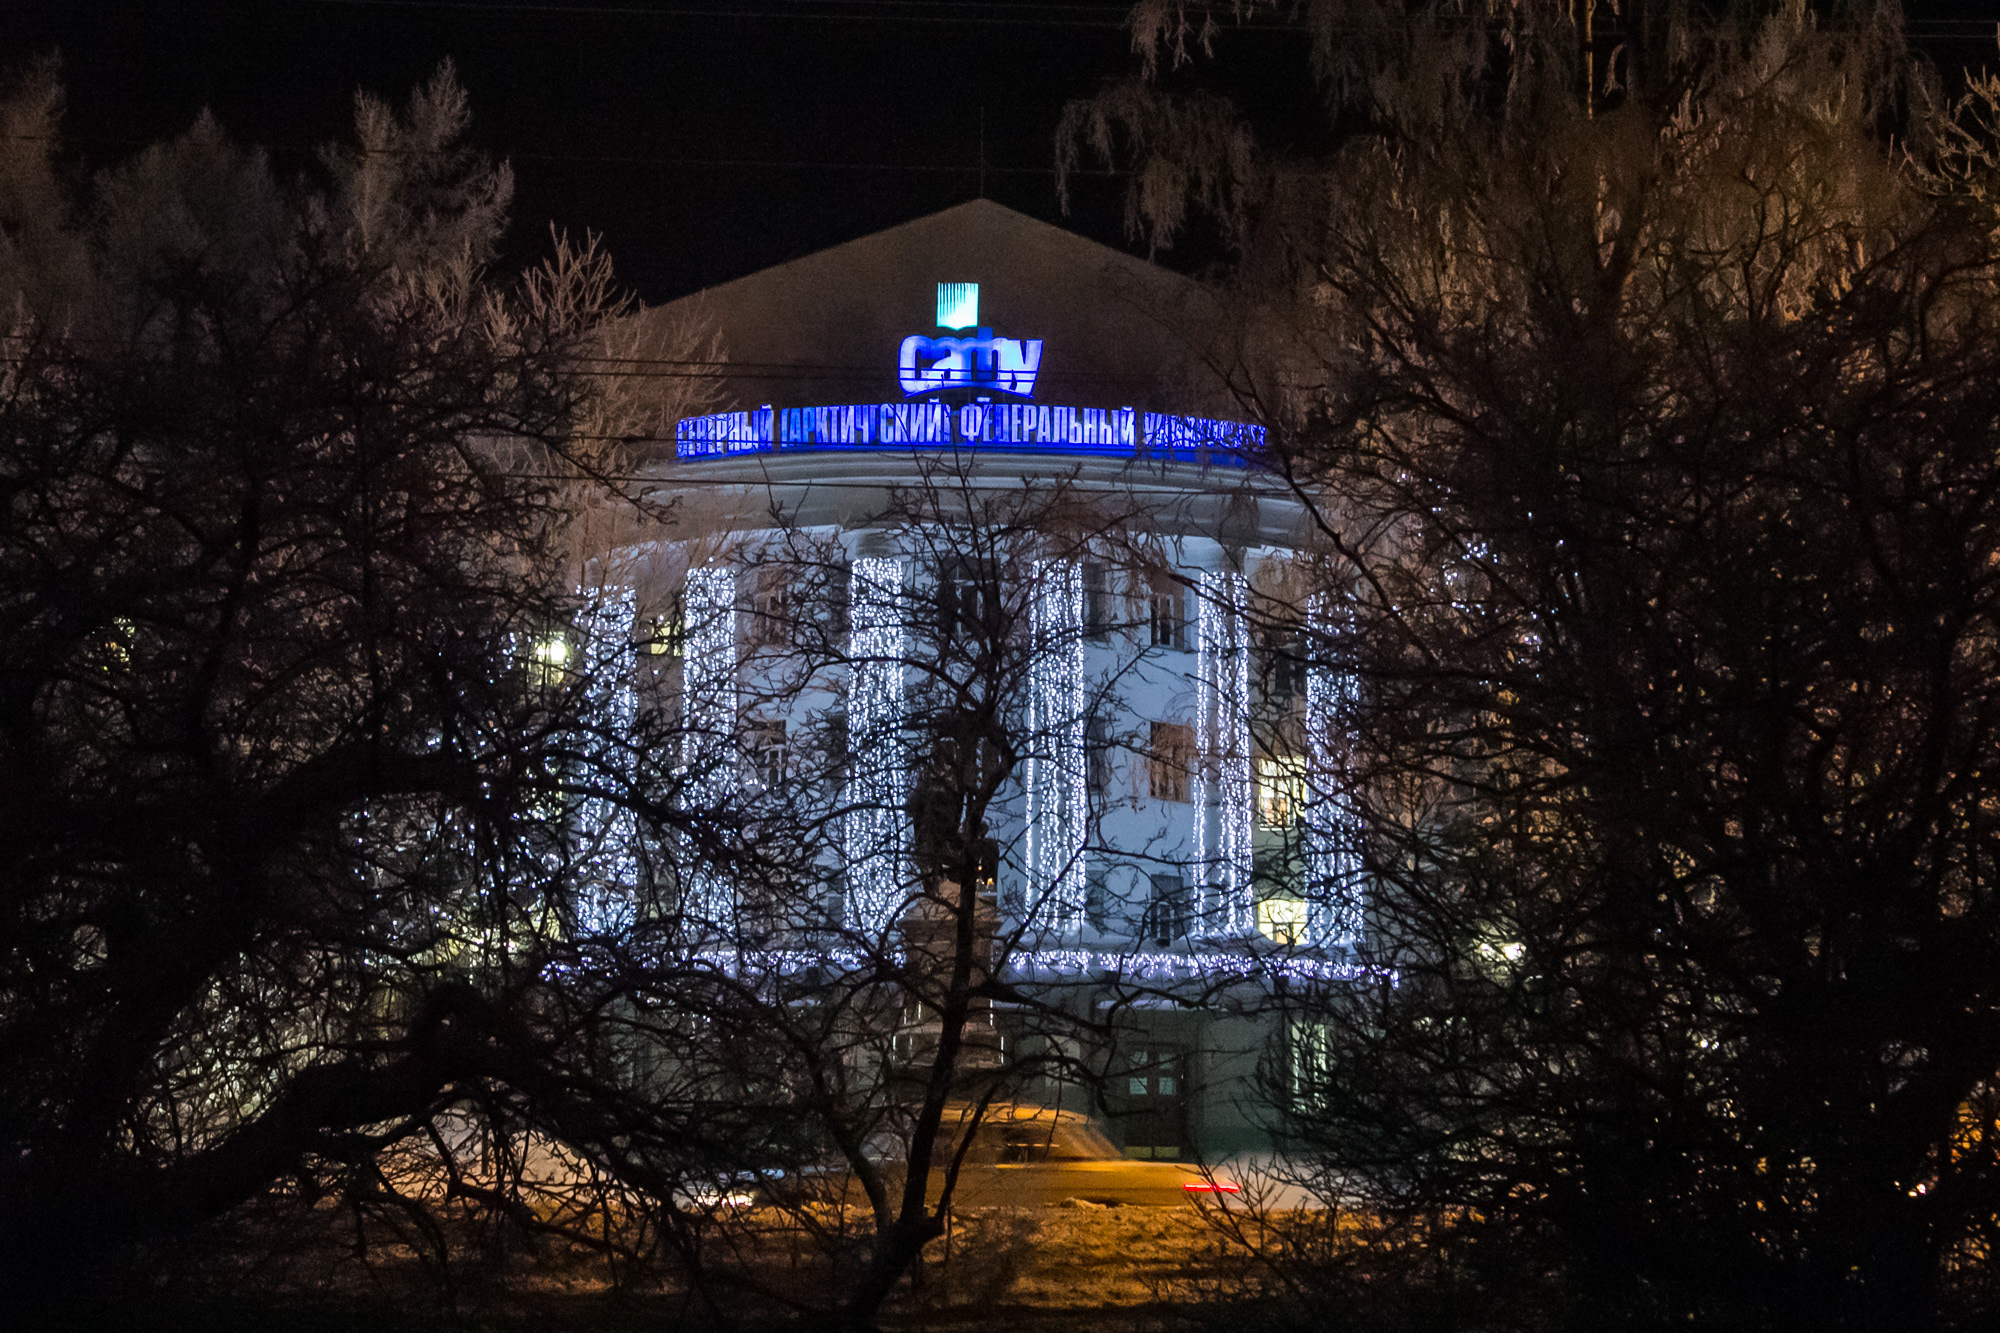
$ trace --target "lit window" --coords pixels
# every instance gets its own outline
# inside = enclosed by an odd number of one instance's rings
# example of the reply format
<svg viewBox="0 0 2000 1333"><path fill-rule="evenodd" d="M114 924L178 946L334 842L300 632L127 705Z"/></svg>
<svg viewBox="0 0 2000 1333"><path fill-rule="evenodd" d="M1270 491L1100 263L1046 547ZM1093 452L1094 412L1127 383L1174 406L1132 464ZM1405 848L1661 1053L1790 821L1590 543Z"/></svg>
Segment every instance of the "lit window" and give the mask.
<svg viewBox="0 0 2000 1333"><path fill-rule="evenodd" d="M1270 828L1288 828L1299 819L1305 797L1305 782L1302 764L1295 756L1259 758L1256 762L1256 805L1259 822Z"/></svg>
<svg viewBox="0 0 2000 1333"><path fill-rule="evenodd" d="M1150 744L1147 758L1149 793L1152 799L1183 803L1190 801L1190 779L1195 757L1194 731L1191 725L1154 721L1150 727Z"/></svg>
<svg viewBox="0 0 2000 1333"><path fill-rule="evenodd" d="M570 644L566 636L558 632L541 636L534 641L530 654L531 660L530 675L538 685L548 685L560 682L571 660L572 652Z"/></svg>
<svg viewBox="0 0 2000 1333"><path fill-rule="evenodd" d="M1308 904L1302 900L1291 898L1270 898L1257 903L1257 919L1259 931L1267 938L1280 945L1292 945L1299 941L1307 930Z"/></svg>
<svg viewBox="0 0 2000 1333"><path fill-rule="evenodd" d="M640 643L641 652L650 656L680 657L684 651L685 633L684 612L677 602L666 611L646 619Z"/></svg>
<svg viewBox="0 0 2000 1333"><path fill-rule="evenodd" d="M998 841L990 838L981 840L979 848L979 858L976 870L977 877L976 892L982 896L990 898L997 894L1000 856Z"/></svg>

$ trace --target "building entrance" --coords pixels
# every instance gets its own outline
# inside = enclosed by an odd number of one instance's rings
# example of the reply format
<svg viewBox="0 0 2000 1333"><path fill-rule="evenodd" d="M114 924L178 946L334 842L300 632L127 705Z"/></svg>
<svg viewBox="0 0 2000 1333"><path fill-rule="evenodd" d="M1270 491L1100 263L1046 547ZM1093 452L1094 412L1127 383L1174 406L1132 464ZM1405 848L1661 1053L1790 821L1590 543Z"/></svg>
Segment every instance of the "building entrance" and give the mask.
<svg viewBox="0 0 2000 1333"><path fill-rule="evenodd" d="M1132 1050L1126 1071L1115 1079L1111 1090L1128 1157L1152 1159L1177 1159L1193 1154L1194 1146L1189 1124L1188 1051L1176 1045L1155 1045Z"/></svg>

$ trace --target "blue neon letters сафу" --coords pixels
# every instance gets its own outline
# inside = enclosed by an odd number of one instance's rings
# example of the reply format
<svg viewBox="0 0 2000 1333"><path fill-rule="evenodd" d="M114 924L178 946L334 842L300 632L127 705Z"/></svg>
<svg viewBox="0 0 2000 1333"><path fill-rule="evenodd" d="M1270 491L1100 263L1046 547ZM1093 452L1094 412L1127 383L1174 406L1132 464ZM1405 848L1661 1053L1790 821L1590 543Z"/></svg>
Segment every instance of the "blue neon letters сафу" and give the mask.
<svg viewBox="0 0 2000 1333"><path fill-rule="evenodd" d="M899 384L907 396L956 387L975 387L1025 397L1032 396L1042 354L1042 341L992 337L989 330L981 329L975 337L930 337L915 334L903 339L899 351Z"/></svg>

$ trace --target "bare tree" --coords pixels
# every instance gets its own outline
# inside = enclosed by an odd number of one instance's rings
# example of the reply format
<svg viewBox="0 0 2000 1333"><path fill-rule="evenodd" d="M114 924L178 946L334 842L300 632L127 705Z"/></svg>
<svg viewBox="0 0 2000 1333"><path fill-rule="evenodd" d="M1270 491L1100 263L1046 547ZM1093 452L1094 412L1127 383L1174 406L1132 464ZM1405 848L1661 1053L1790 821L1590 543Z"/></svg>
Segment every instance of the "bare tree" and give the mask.
<svg viewBox="0 0 2000 1333"><path fill-rule="evenodd" d="M1403 1235L1430 1281L1478 1283L1494 1326L1939 1327L1989 1311L1996 949L1991 880L1995 271L1989 193L1994 91L1981 81L1957 107L1934 101L1879 10L1823 30L1798 11L1736 24L1634 11L1631 78L1569 20L1525 7L1480 21L1444 13L1386 28L1364 96L1338 102L1366 125L1328 164L1266 175L1243 220L1245 305L1276 370L1241 382L1279 432L1273 461L1320 510L1353 625L1315 651L1356 682L1354 785L1374 887L1368 946L1401 984L1301 1008L1269 1081L1319 1188ZM1383 1252L1335 1248L1329 1272L1366 1273Z"/></svg>
<svg viewBox="0 0 2000 1333"><path fill-rule="evenodd" d="M399 113L363 97L356 145L328 153L326 187L280 185L258 151L234 144L209 117L67 194L56 171L60 91L46 66L18 81L4 104L0 165L6 357L0 367L1 744L6 789L0 903L0 1280L11 1309L72 1295L93 1264L130 1246L183 1233L285 1180L306 1197L337 1185L361 1200L380 1179L376 1153L482 1088L536 1089L560 1105L539 1013L544 948L560 942L538 905L568 900L542 846L565 785L550 774L550 750L588 722L588 691L551 660L577 598L563 578L561 459L602 402L585 360L615 304L570 265L513 293L484 275L510 193L507 174L464 147L465 102L447 68Z"/></svg>
<svg viewBox="0 0 2000 1333"><path fill-rule="evenodd" d="M866 1325L947 1226L962 1159L987 1108L1046 1095L1051 1079L1071 1081L1076 1102L1105 1047L1103 1013L1069 1000L1080 980L1024 977L1018 964L1038 946L1073 937L1084 911L1082 865L1089 821L1079 772L1051 780L1052 767L1075 762L1089 711L1106 706L1118 681L1047 680L1081 656L1081 556L1108 516L1061 484L1006 490L974 479L967 461L914 462L913 480L844 532L774 517L755 532L684 541L666 571L627 570L639 597L671 608L651 621L671 637L640 687L643 746L675 757L678 801L639 811L661 868L645 905L603 933L594 984L632 1062L621 1082L651 1119L586 1143L706 1286L747 1282L784 1303ZM770 1264L774 1233L823 1253L832 1280L820 1297L774 1289L757 1264ZM1061 785L1073 801L1066 843L1006 837L1031 789L1044 801ZM737 1214L717 1203L747 1189L770 1207ZM1028 886L1003 915L1001 882Z"/></svg>

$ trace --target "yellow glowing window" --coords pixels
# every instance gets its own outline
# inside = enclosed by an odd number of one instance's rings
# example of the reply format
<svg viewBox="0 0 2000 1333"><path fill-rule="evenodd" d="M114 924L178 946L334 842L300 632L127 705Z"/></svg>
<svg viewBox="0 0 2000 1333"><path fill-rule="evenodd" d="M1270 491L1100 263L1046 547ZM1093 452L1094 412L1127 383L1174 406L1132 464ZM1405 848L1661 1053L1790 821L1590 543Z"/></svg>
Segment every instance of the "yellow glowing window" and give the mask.
<svg viewBox="0 0 2000 1333"><path fill-rule="evenodd" d="M560 633L552 633L536 640L532 645L530 675L536 684L551 685L562 681L571 659L571 649L568 639Z"/></svg>
<svg viewBox="0 0 2000 1333"><path fill-rule="evenodd" d="M1256 760L1256 804L1259 821L1267 827L1288 827L1299 819L1305 796L1305 781L1301 762L1292 757L1267 757Z"/></svg>
<svg viewBox="0 0 2000 1333"><path fill-rule="evenodd" d="M1287 945L1298 943L1304 934L1307 926L1308 904L1302 900L1290 898L1269 898L1257 904L1258 928L1264 936L1276 943Z"/></svg>

